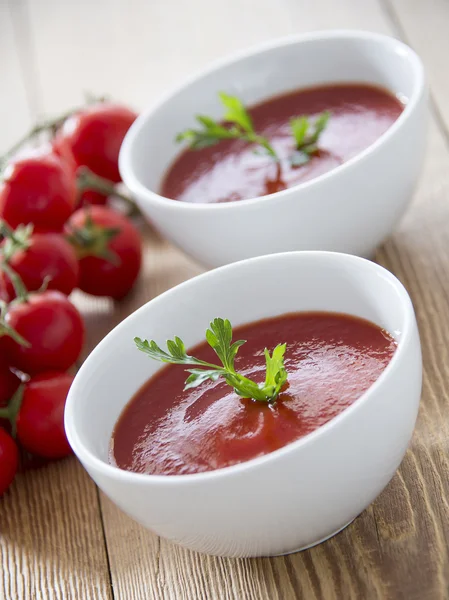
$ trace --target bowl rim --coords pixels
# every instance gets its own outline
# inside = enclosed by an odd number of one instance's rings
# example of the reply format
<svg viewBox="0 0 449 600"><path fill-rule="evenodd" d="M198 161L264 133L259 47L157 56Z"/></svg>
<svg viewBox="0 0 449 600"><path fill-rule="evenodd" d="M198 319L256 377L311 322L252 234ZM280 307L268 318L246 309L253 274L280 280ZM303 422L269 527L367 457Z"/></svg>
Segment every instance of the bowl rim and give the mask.
<svg viewBox="0 0 449 600"><path fill-rule="evenodd" d="M226 265L206 272L181 283L157 296L136 310L108 333L89 355L79 370L69 391L65 407L64 424L68 440L75 454L84 465L91 466L101 472L103 476L124 482L145 483L149 485L187 485L219 479L240 474L269 462L281 459L285 455L299 451L316 442L350 416L373 397L379 388L384 385L399 362L413 335L415 319L412 302L403 284L389 271L380 265L363 258L347 254L325 251L292 251L283 253L271 254L247 259ZM95 369L95 362L101 359L103 348L107 346L111 337L120 329L128 327L147 310L150 304L163 303L166 297L195 286L197 282L218 277L225 272L246 265L254 265L258 263L281 260L314 260L315 257L324 258L328 261L356 264L358 268L371 270L389 281L397 293L402 307L404 322L400 337L397 343L397 347L390 361L377 380L357 399L335 417L310 433L270 453L233 465L199 473L178 475L156 475L140 473L124 470L99 458L83 444L75 426L76 401L78 382L85 372Z"/></svg>
<svg viewBox="0 0 449 600"><path fill-rule="evenodd" d="M291 194L314 187L351 169L375 151L399 131L418 105L425 91L425 80L423 63L415 51L409 46L396 38L383 34L362 30L338 29L334 30L323 30L286 36L255 45L214 61L204 68L199 70L163 95L138 117L126 134L120 150L119 159L119 168L123 181L140 202L142 197L150 203L180 211L215 211L251 209L255 204L278 201ZM144 185L137 176L131 159L133 147L144 128L164 104L179 94L186 88L194 85L215 71L230 65L236 64L259 54L267 53L281 47L299 45L312 41L324 42L329 40L352 40L360 42L371 41L390 48L400 50L412 66L415 80L414 92L408 99L402 112L396 120L376 141L347 161L325 173L287 189L267 195L241 200L222 203L190 203L177 201L163 196Z"/></svg>

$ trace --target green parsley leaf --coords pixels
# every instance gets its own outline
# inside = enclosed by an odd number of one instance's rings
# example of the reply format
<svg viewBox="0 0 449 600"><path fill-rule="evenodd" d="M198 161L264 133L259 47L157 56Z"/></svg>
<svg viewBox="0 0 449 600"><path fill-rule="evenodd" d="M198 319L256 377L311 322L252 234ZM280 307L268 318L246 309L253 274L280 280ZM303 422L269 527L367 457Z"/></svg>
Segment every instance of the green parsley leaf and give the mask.
<svg viewBox="0 0 449 600"><path fill-rule="evenodd" d="M319 138L326 127L330 116L330 112L326 111L317 116L312 125L307 117L303 116L294 118L290 120L290 127L295 140L296 149L290 159L292 166L297 167L305 164L309 161L311 156L319 150L318 145Z"/></svg>
<svg viewBox="0 0 449 600"><path fill-rule="evenodd" d="M319 115L316 119L314 123L314 132L309 136L308 140L308 144L311 145L316 144L321 134L327 126L330 116L330 111L325 111Z"/></svg>
<svg viewBox="0 0 449 600"><path fill-rule="evenodd" d="M234 371L234 360L240 346L244 344L247 340L239 340L231 344L232 338L232 327L230 321L217 318L210 324L210 328L206 332L206 339L209 344L214 350L226 369L229 371Z"/></svg>
<svg viewBox="0 0 449 600"><path fill-rule="evenodd" d="M225 108L224 120L235 124L241 127L245 131L249 133L255 133L252 120L241 100L235 96L231 96L223 92L219 92L219 96Z"/></svg>
<svg viewBox="0 0 449 600"><path fill-rule="evenodd" d="M223 377L227 384L234 388L235 392L242 397L265 402L274 402L285 384L288 376L284 364L285 344L277 345L272 354L265 348L266 370L265 383L259 384L235 371L234 361L239 349L245 343L245 339L232 342L232 327L230 321L226 319L216 318L210 323L210 327L206 332L206 340L213 349L223 365L215 365L188 355L183 341L177 336L172 340L167 340L167 352L159 347L154 340L149 341L138 338L134 338L137 348L153 359L165 363L194 365L196 368L186 370L189 374L185 383L185 389L194 388L209 380L216 381L219 377Z"/></svg>
<svg viewBox="0 0 449 600"><path fill-rule="evenodd" d="M191 374L189 376L185 382L185 390L193 388L198 386L208 380L216 381L219 378L220 374L216 369L190 369L186 371Z"/></svg>
<svg viewBox="0 0 449 600"><path fill-rule="evenodd" d="M296 117L290 120L290 126L294 137L297 148L300 148L304 141L306 135L309 128L309 122L308 117L302 116L300 117Z"/></svg>
<svg viewBox="0 0 449 600"><path fill-rule="evenodd" d="M235 97L220 91L219 96L225 110L223 119L227 125L221 123L208 116L202 115L197 115L196 119L202 128L196 129L190 128L178 134L175 138L175 142L187 142L190 149L197 150L214 145L223 140L230 139L239 139L260 146L266 154L277 160L277 155L267 138L256 133L250 116L241 100Z"/></svg>
<svg viewBox="0 0 449 600"><path fill-rule="evenodd" d="M219 97L224 107L223 124L206 115L197 115L196 119L200 126L198 129L190 128L178 134L175 139L178 142L186 142L191 150L199 150L216 144L223 140L230 139L239 139L259 146L255 152L260 155L267 155L279 162L279 157L267 138L256 133L251 117L243 103L238 97L230 95L220 91ZM298 116L290 120L290 128L295 141L296 150L289 159L292 166L298 167L307 163L312 155L318 151L318 141L327 124L331 114L326 111L317 116L312 124L308 116Z"/></svg>
<svg viewBox="0 0 449 600"><path fill-rule="evenodd" d="M265 348L264 352L266 361L266 366L265 389L273 388L273 393L279 393L280 390L287 381L287 373L284 364L284 358L286 347L286 343L277 345L273 351L271 357L268 350Z"/></svg>
<svg viewBox="0 0 449 600"><path fill-rule="evenodd" d="M136 337L134 341L138 349L158 361L177 364L207 364L190 356L186 353L184 344L180 338L176 337L172 340L167 341L167 352L163 350L152 340L149 342Z"/></svg>

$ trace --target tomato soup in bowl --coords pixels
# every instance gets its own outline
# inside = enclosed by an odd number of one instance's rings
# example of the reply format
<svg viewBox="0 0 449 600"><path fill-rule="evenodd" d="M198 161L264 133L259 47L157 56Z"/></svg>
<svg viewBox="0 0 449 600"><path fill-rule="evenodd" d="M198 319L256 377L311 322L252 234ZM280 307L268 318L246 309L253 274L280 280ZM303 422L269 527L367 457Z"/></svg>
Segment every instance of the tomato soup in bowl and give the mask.
<svg viewBox="0 0 449 600"><path fill-rule="evenodd" d="M257 144L245 141L243 134L237 139L202 140L208 145L199 149L186 149L178 155L165 174L160 187L161 196L191 203L218 203L243 200L265 196L296 186L330 171L343 164L367 148L384 134L400 115L405 107L402 101L387 90L377 86L351 83L347 84L330 85L301 89L268 99L253 107L245 108L255 130L270 143L276 153L274 157L261 152ZM326 114L326 122L310 153L295 152L295 139L291 126L292 119L301 119L307 129L303 138L310 137L310 131L320 114ZM200 134L207 135L204 127Z"/></svg>
<svg viewBox="0 0 449 600"><path fill-rule="evenodd" d="M102 490L129 515L158 534L196 551L225 556L263 556L292 552L320 542L345 526L370 504L390 480L402 459L415 426L421 387L421 359L419 339L412 304L402 284L382 267L358 257L324 252L301 252L266 256L236 263L201 275L155 298L121 323L95 349L78 372L68 398L65 417L67 436L77 456ZM214 376L219 355L204 343L204 335L211 322L220 339L229 342L223 358L236 375L227 380ZM210 374L204 375L202 363L163 366L157 359L166 339L175 341L170 350L183 360L207 363ZM247 340L231 352L229 332L217 316L227 317L234 328L232 343ZM197 385L184 393L183 384L188 375ZM212 331L206 342L218 348ZM139 438L142 452L134 453ZM243 398L249 393L260 399Z"/></svg>
<svg viewBox="0 0 449 600"><path fill-rule="evenodd" d="M427 125L427 90L421 61L412 49L396 39L374 33L355 31L325 31L277 40L217 63L179 87L138 118L126 136L120 154L120 172L144 215L169 239L197 261L211 268L255 256L295 250L330 250L371 257L378 245L390 234L410 202L424 157ZM217 128L224 120L228 129L239 128L246 135L216 143ZM179 134L186 144L215 142L204 149L180 153ZM301 116L309 120L307 134L303 133Z"/></svg>
<svg viewBox="0 0 449 600"><path fill-rule="evenodd" d="M122 413L114 429L111 447L111 463L128 470L140 473L167 475L193 474L228 467L272 452L318 429L351 405L375 382L391 360L397 344L391 335L371 322L343 314L304 312L284 315L239 327L234 333L235 339L244 339L245 343L235 361L236 370L260 383L265 377L265 348L275 348L279 343L286 344L285 362L288 378L274 402L242 397L222 379L184 390L185 370L176 365L167 366L150 379L137 393ZM187 353L213 363L215 352L205 341Z"/></svg>

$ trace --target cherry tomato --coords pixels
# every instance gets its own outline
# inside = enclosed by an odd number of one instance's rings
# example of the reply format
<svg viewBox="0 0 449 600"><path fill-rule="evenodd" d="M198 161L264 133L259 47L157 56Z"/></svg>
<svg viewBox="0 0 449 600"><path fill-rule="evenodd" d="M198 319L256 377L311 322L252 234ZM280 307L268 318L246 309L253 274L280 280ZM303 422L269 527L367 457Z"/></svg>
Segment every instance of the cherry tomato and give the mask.
<svg viewBox="0 0 449 600"><path fill-rule="evenodd" d="M14 160L5 169L3 181L0 185L0 216L14 229L21 224L33 223L35 232L61 231L63 225L75 208L76 198L76 185L74 175L61 159L55 153L40 149L37 153Z"/></svg>
<svg viewBox="0 0 449 600"><path fill-rule="evenodd" d="M14 440L4 429L0 428L0 497L6 491L12 482L17 472L19 460L19 454L17 446Z"/></svg>
<svg viewBox="0 0 449 600"><path fill-rule="evenodd" d="M7 302L9 301L9 296L6 289L6 285L3 277L0 272L0 301Z"/></svg>
<svg viewBox="0 0 449 600"><path fill-rule="evenodd" d="M60 234L32 234L28 241L28 248L16 251L9 263L12 269L20 276L28 291L35 291L41 288L47 277L47 289L59 290L68 296L78 283L79 269L77 258L74 250L70 243ZM15 296L13 285L5 273L0 273L0 278L3 278L7 294L11 300Z"/></svg>
<svg viewBox="0 0 449 600"><path fill-rule="evenodd" d="M98 205L106 205L108 197L95 190L86 190L81 193L79 201L79 206Z"/></svg>
<svg viewBox="0 0 449 600"><path fill-rule="evenodd" d="M0 350L0 407L5 406L14 394L20 384L20 380L10 368L5 354Z"/></svg>
<svg viewBox="0 0 449 600"><path fill-rule="evenodd" d="M17 418L17 438L26 450L42 457L53 459L65 457L73 452L68 443L64 428L64 411L67 395L74 377L66 373L56 372L47 372L34 376L25 384L21 406Z"/></svg>
<svg viewBox="0 0 449 600"><path fill-rule="evenodd" d="M134 284L141 266L141 243L139 233L129 219L106 207L95 206L80 209L73 214L66 225L66 231L75 247L79 258L80 269L79 288L90 294L100 296L109 296L116 299L120 299L126 295Z"/></svg>
<svg viewBox="0 0 449 600"><path fill-rule="evenodd" d="M125 135L137 116L133 111L121 105L110 103L100 103L89 107L69 118L64 124L60 135L67 141L78 165L86 166L98 175L116 183L121 181L118 166L119 151Z"/></svg>
<svg viewBox="0 0 449 600"><path fill-rule="evenodd" d="M56 136L52 141L51 146L52 152L59 156L71 173L75 175L78 168L78 165L73 155L69 144L66 139L61 136Z"/></svg>
<svg viewBox="0 0 449 600"><path fill-rule="evenodd" d="M27 347L21 345L8 336L0 338L2 346L0 352L3 350L16 368L30 375L49 370L67 370L78 358L82 349L84 333L84 326L80 313L62 292L50 290L42 293L34 293L30 294L27 301L10 305L5 318L6 324L12 328L31 345Z"/></svg>
<svg viewBox="0 0 449 600"><path fill-rule="evenodd" d="M73 155L68 142L63 136L57 136L53 142L52 146L54 152L60 156L74 175L75 175L78 168L78 165ZM77 207L87 205L104 205L107 201L107 196L95 190L86 190L77 194Z"/></svg>

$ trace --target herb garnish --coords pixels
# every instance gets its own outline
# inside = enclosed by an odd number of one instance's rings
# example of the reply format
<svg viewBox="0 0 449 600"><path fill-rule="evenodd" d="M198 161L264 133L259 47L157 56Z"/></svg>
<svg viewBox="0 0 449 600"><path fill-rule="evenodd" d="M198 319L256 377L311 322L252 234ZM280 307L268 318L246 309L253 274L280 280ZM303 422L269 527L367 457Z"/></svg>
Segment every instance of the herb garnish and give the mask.
<svg viewBox="0 0 449 600"><path fill-rule="evenodd" d="M241 101L236 97L220 92L219 97L225 108L224 119L232 127L226 127L210 117L202 115L197 115L196 119L203 128L198 130L193 129L189 129L177 135L176 142L187 141L190 149L197 150L213 145L224 139L239 139L260 145L266 153L274 159L278 160L277 154L269 142L265 137L259 135L255 132L253 123L251 117Z"/></svg>
<svg viewBox="0 0 449 600"><path fill-rule="evenodd" d="M305 164L310 160L310 156L314 154L318 151L318 141L321 134L326 127L330 116L330 112L326 111L317 116L312 126L308 117L302 116L291 119L290 125L296 144L296 149L291 158L291 162L292 166L299 166Z"/></svg>
<svg viewBox="0 0 449 600"><path fill-rule="evenodd" d="M246 341L241 339L232 343L232 327L230 321L217 318L210 323L210 328L206 332L206 340L213 349L222 363L222 366L212 364L188 355L183 341L177 336L172 340L167 340L167 351L162 350L154 340L150 341L134 338L137 348L155 360L167 363L193 365L200 368L185 369L190 374L186 380L184 389L194 388L208 380L216 381L219 377L223 377L228 385L232 386L237 394L244 398L251 398L258 401L271 403L275 402L286 381L288 375L284 365L284 358L286 343L277 345L271 355L265 347L264 353L266 362L266 370L265 381L259 384L237 372L234 365L235 357L239 349Z"/></svg>
<svg viewBox="0 0 449 600"><path fill-rule="evenodd" d="M187 141L191 150L197 150L214 145L224 139L239 139L259 145L263 152L278 162L279 157L267 138L256 133L252 119L240 98L222 92L218 93L225 110L223 117L223 124L208 116L197 114L196 118L202 129L188 129L178 134L175 138L177 142ZM318 151L318 139L326 127L330 116L330 112L326 111L317 116L312 126L308 116L299 116L291 119L290 126L295 142L295 150L290 159L292 166L299 166L308 162L311 156Z"/></svg>

